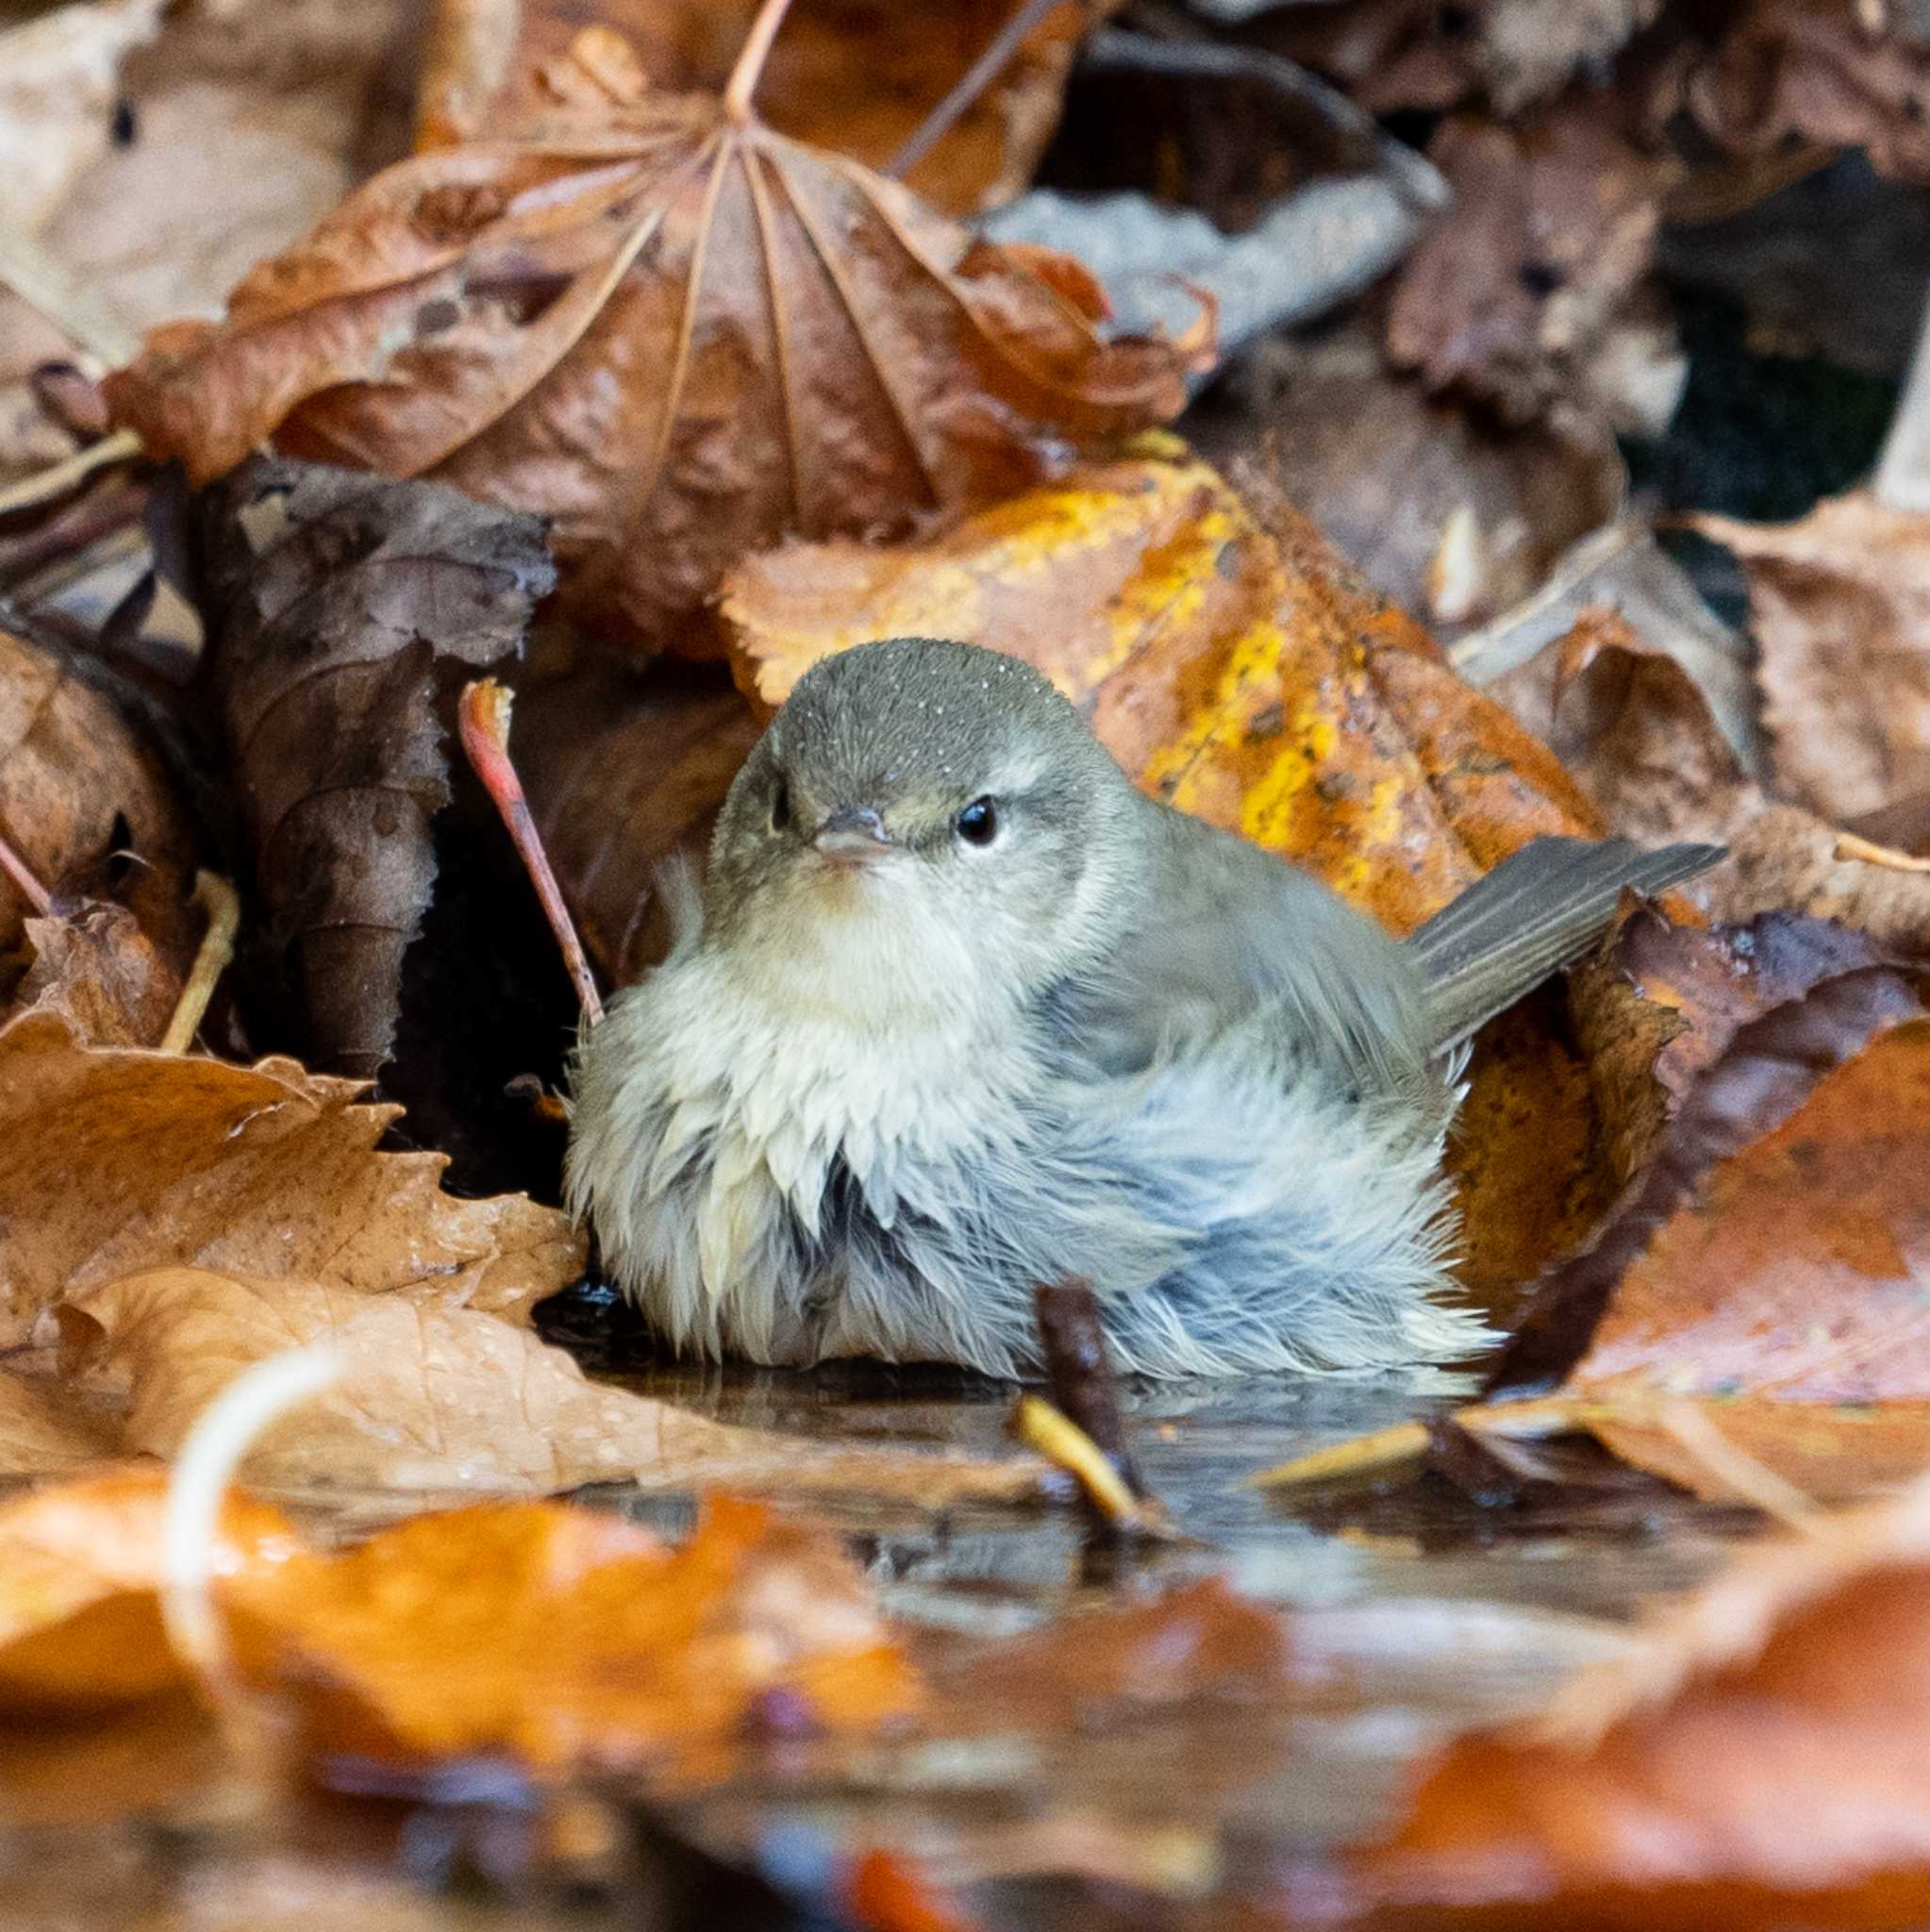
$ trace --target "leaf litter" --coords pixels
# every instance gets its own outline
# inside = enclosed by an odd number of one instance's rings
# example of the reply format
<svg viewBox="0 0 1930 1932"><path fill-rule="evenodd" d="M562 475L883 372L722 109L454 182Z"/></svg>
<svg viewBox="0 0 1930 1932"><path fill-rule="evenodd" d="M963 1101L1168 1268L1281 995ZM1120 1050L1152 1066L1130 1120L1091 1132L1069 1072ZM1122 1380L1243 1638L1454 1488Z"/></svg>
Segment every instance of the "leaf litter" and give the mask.
<svg viewBox="0 0 1930 1932"><path fill-rule="evenodd" d="M761 52L750 8L448 6L417 104L423 147L387 173L391 136L329 140L337 187L304 205L292 183L225 320L165 325L110 387L158 451L193 467L203 566L159 569L216 640L169 664L175 698L98 668L138 627L124 611L100 641L41 621L0 660L0 830L25 855L0 965L0 1254L14 1354L0 1383L0 1466L42 1476L179 1452L240 1374L324 1342L348 1377L254 1441L244 1475L324 1520L360 1494L383 1509L621 1480L626 1490L810 1491L857 1538L716 1496L674 1552L648 1529L573 1506L500 1501L418 1518L343 1555L237 1499L273 1552L224 1543L230 1636L324 1781L351 1762L445 1778L480 1758L566 1780L594 1767L653 1811L673 1769L686 1806L671 1840L720 1869L883 1924L932 1922L1006 1883L1097 1884L1156 1913L1209 1892L1257 1923L1505 1904L1508 1923L1904 1923L1917 1909L1916 1796L1872 1724L1914 1665L1914 1501L1859 1517L1824 1507L1907 1480L1930 1459L1917 1308L1929 880L1902 844L1922 795L1912 513L1865 491L1780 531L1700 517L1744 561L1760 672L1722 631L1589 559L1657 555L1603 428L1654 432L1681 392L1650 245L1674 210L1772 192L1816 149L1852 141L1882 169L1921 174L1921 42L1884 8L1356 1L1259 15L1202 3L1236 64L1255 49L1303 57L1353 99L1346 110L1458 109L1431 131L1461 193L1389 290L1339 319L1388 425L1317 429L1303 360L1235 385L1231 486L1181 443L1124 438L1171 418L1204 359L1204 341L1121 338L1089 263L998 245L944 217L1081 177L1224 220L1277 198L1289 156L1274 137L1251 177L1216 173L1213 144L1141 141L1151 178L1106 180L1106 142L1072 115L1045 144L1087 8L960 8L956 38L859 8L798 7ZM1600 958L1501 1019L1479 1046L1454 1155L1467 1214L1470 1285L1526 1312L1486 1401L1432 1423L1439 1472L1471 1481L1468 1444L1539 1481L1550 1429L1802 1525L1806 1541L1765 1549L1780 1582L1719 1582L1635 1638L1557 1614L1372 1613L1357 1594L1443 1574L1399 1531L1270 1523L1222 1460L1205 1488L1185 1474L1216 1398L1126 1405L1183 1535L1128 1559L1002 1506L1039 1493L1039 1471L1013 1457L913 1453L904 1437L992 1445L1001 1404L945 1389L724 1387L667 1366L641 1391L591 1378L538 1335L532 1307L584 1258L538 1160L526 1188L465 1201L411 1136L447 1133L285 1051L363 1074L421 1053L399 1010L435 1003L457 955L522 959L534 908L498 884L445 749L445 683L487 663L521 686L518 755L594 956L613 982L634 977L664 941L656 867L699 843L760 715L824 652L896 629L981 638L1041 663L1147 786L1311 866L1398 931L1539 830L1713 836L1734 858L1687 896L1628 912ZM163 1488L152 1460L32 1494L0 1538L25 1585L0 1682L111 1751L140 1749L189 1679L171 1658L155 1594ZM1443 1711L1518 1716L1539 1701L1557 1660L1604 1656L1530 1734L1449 1743L1392 1835L1353 1832L1353 1850L1308 1858L1336 1720L1356 1764L1410 1762L1434 1736L1377 1675L1404 1645ZM203 924L187 881L219 861L274 907L192 1022L207 1052L154 1052ZM1269 1391L1240 1443L1300 1445L1378 1411L1413 1441L1430 1391ZM824 1785L873 1800L862 1843L783 1874L745 1819L822 1804ZM1535 1592L1504 1511L1445 1489L1396 1523L1489 1544L1456 1590ZM1689 1574L1583 1541L1536 1600L1629 1601ZM321 642L329 674L245 757L216 722L252 679L282 678ZM60 533L109 529L146 478L79 488L1 552L68 569ZM304 568L278 577L236 502L267 476L314 510ZM328 863L247 867L249 814L314 808L332 824ZM976 100L900 187L877 178L966 67L1007 29ZM87 164L45 231L52 260L86 261L120 149ZM198 7L128 58L137 158L144 91L218 32ZM1843 1799L1827 1816L1780 1814L1762 1780L1782 1737ZM1238 1545L1240 1580L1280 1596L1283 1535L1341 1601L1285 1615L1215 1575ZM358 948L276 1010L259 944ZM990 1823L931 1766L1006 1752L991 1787L1025 1820ZM241 264L187 260L193 298L132 300L136 320L205 315ZM77 425L100 412L79 370L36 379ZM1488 625L1445 657L1402 608ZM408 814L400 878L363 803ZM98 153L103 96L76 104L75 154ZM42 320L85 357L89 330L63 297ZM1674 1861L1602 1856L1666 1826ZM0 1803L45 1775L0 1749ZM561 1038L530 1041L528 1091L555 1074ZM1506 1690L1473 1708L1481 1657L1507 1658ZM565 596L547 589L538 518L549 518ZM1398 173L1419 120L1375 130Z"/></svg>

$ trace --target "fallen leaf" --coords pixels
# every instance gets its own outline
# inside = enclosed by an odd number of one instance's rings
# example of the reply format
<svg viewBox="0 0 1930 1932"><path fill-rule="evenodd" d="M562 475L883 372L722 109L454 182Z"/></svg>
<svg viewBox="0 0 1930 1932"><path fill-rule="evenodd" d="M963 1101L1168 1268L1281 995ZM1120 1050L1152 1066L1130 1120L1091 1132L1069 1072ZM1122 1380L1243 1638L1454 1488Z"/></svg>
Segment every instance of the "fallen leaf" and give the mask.
<svg viewBox="0 0 1930 1932"><path fill-rule="evenodd" d="M1354 1906L1423 1914L1427 1925L1595 1926L1639 1932L1701 1932L1705 1926L1911 1928L1930 1910L1930 1845L1922 1768L1930 1753L1921 1713L1930 1707L1930 1490L1922 1484L1891 1504L1822 1524L1811 1535L1748 1548L1686 1602L1653 1618L1627 1657L1581 1674L1530 1724L1465 1738L1425 1764L1392 1829L1349 1859Z"/></svg>
<svg viewBox="0 0 1930 1932"><path fill-rule="evenodd" d="M730 783L761 732L759 722L718 668L652 664L640 675L607 662L591 662L552 682L536 684L517 696L514 750L537 824L589 951L615 985L628 984L668 951L670 928L655 881L658 867L680 850L700 858Z"/></svg>
<svg viewBox="0 0 1930 1932"><path fill-rule="evenodd" d="M1699 690L1682 667L1613 617L1588 617L1526 665L1489 687L1546 741L1595 805L1610 831L1651 844L1685 838L1712 840L1729 846L1730 859L1694 883L1690 894L1719 919L1740 924L1766 911L1795 910L1863 929L1886 955L1908 960L1930 955L1930 877L1838 856L1838 832L1808 811L1767 800L1718 730Z"/></svg>
<svg viewBox="0 0 1930 1932"><path fill-rule="evenodd" d="M1690 525L1740 558L1748 591L1770 755L1770 785L1778 796L1838 823L1870 814L1930 787L1930 516L1890 508L1866 491L1822 500L1794 525L1763 526L1706 514L1689 519Z"/></svg>
<svg viewBox="0 0 1930 1932"><path fill-rule="evenodd" d="M51 893L67 876L94 867L119 849L135 855L127 899L143 930L172 946L186 927L183 908L196 847L191 823L155 750L89 668L53 645L0 626L0 835ZM18 946L30 908L11 880L0 871L0 953Z"/></svg>
<svg viewBox="0 0 1930 1932"><path fill-rule="evenodd" d="M1573 75L1604 72L1623 46L1662 11L1661 0L1479 0L1448 11L1431 0L1345 0L1315 8L1273 8L1266 17L1270 43L1344 82L1369 110L1378 114L1404 108L1448 108L1478 97L1506 118L1562 89Z"/></svg>
<svg viewBox="0 0 1930 1932"><path fill-rule="evenodd" d="M0 33L0 226L31 233L58 206L75 178L109 147L120 62L128 52L157 33L163 0L92 0L49 9Z"/></svg>
<svg viewBox="0 0 1930 1932"><path fill-rule="evenodd" d="M289 973L303 991L312 1061L323 1069L372 1079L391 1055L399 1018L404 955L419 934L437 877L430 822L450 798L445 738L457 681L519 652L535 605L555 584L540 519L483 507L453 491L303 465L256 460L208 494L203 516L208 597L215 614L209 666L259 883Z"/></svg>
<svg viewBox="0 0 1930 1932"><path fill-rule="evenodd" d="M349 1556L302 1557L275 1574L248 1574L228 1590L243 1669L298 1700L310 1753L407 1762L506 1754L543 1773L656 1764L723 1747L765 1707L784 1707L788 1723L865 1731L915 1707L918 1681L892 1643L859 1574L828 1534L784 1521L761 1505L712 1498L691 1540L673 1553L628 1526L585 1527L585 1512L551 1506L499 1506L422 1518L379 1534Z"/></svg>
<svg viewBox="0 0 1930 1932"><path fill-rule="evenodd" d="M356 1104L357 1083L310 1074L285 1059L244 1068L204 1058L80 1047L58 1016L29 1012L0 1031L0 1222L8 1232L0 1258L0 1346L26 1341L40 1313L55 1302L149 1268L190 1265L265 1277L310 1280L358 1295L431 1284L442 1300L518 1314L581 1274L582 1241L560 1214L518 1195L462 1202L439 1191L442 1156L374 1151L396 1108Z"/></svg>
<svg viewBox="0 0 1930 1932"><path fill-rule="evenodd" d="M1684 932L1648 915L1634 920L1620 937L1615 965L1635 979L1668 1031L1625 1044L1638 1068L1654 1067L1655 1107L1624 1165L1639 1177L1586 1248L1539 1286L1528 1318L1509 1340L1489 1376L1488 1389L1516 1391L1572 1377L1609 1307L1620 1307L1628 1271L1714 1166L1782 1123L1806 1099L1820 1073L1854 1058L1876 1032L1922 1011L1916 990L1905 975L1883 964L1863 935L1795 915L1769 915L1747 927ZM1671 1392L1692 1369L1697 1341L1690 1336L1666 1376ZM1826 1218L1832 1204L1811 1198L1808 1211ZM1725 1276L1722 1291L1748 1286Z"/></svg>
<svg viewBox="0 0 1930 1932"><path fill-rule="evenodd" d="M1539 590L1563 551L1616 517L1626 484L1622 461L1606 426L1572 410L1506 434L1456 399L1428 395L1416 378L1390 371L1364 318L1307 343L1285 335L1256 344L1188 422L1193 442L1209 460L1251 459L1382 596L1426 618L1444 639L1496 618Z"/></svg>
<svg viewBox="0 0 1930 1932"><path fill-rule="evenodd" d="M1618 1454L1706 1493L1734 1494L1734 1483L1650 1412L1685 1397L1701 1401L1717 1434L1727 1436L1739 1409L1757 1408L1745 1451L1810 1494L1833 1498L1888 1485L1930 1465L1930 1334L1923 1320L1930 1272L1930 1213L1920 1180L1930 1160L1930 1021L1898 1019L1917 1007L1891 988L1857 987L1849 1022L1819 1010L1835 982L1747 1029L1703 1082L1701 1099L1715 1124L1685 1108L1685 1166L1712 1141L1720 1158L1622 1276L1586 1353L1560 1392L1604 1410L1590 1425ZM1873 1026L1890 1026L1843 1065L1829 1064ZM1815 1086L1792 1111L1781 1095ZM1836 1410L1848 1412L1840 1436L1832 1429Z"/></svg>
<svg viewBox="0 0 1930 1932"><path fill-rule="evenodd" d="M758 10L757 0L533 0L519 9L472 2L439 9L440 56L424 73L421 110L425 146L475 139L550 106L574 76L553 75L586 25L623 36L641 84L670 93L722 92ZM785 19L758 90L761 113L777 132L883 169L1019 10L1021 0L973 0L930 15L912 15L887 0L795 0ZM1062 0L1033 24L988 87L903 178L913 192L944 212L965 216L1008 200L1025 186L1057 125L1067 73L1080 40L1118 0Z"/></svg>
<svg viewBox="0 0 1930 1932"><path fill-rule="evenodd" d="M1647 268L1669 172L1667 162L1633 145L1619 125L1612 97L1580 95L1507 125L1468 117L1450 118L1432 140L1427 152L1454 190L1455 205L1403 265L1389 309L1386 346L1395 367L1415 369L1429 390L1459 389L1495 406L1510 423L1531 420L1575 385L1578 372Z"/></svg>
<svg viewBox="0 0 1930 1932"><path fill-rule="evenodd" d="M9 1717L92 1714L146 1700L181 1686L186 1676L162 1630L157 1594L163 1573L164 1474L155 1469L112 1470L26 1494L0 1507L0 1710ZM277 1510L242 1495L225 1499L211 1567L226 1582L245 1569L278 1566L300 1548L294 1529Z"/></svg>
<svg viewBox="0 0 1930 1932"><path fill-rule="evenodd" d="M181 993L181 974L143 933L130 908L110 901L84 900L56 916L27 919L23 927L35 958L15 991L16 1009L56 1011L68 1022L77 1039L89 1045L154 1046L162 1039Z"/></svg>
<svg viewBox="0 0 1930 1932"><path fill-rule="evenodd" d="M921 508L1000 494L1063 462L1067 445L1110 438L1177 412L1199 344L1100 337L1090 279L977 240L854 162L787 140L717 100L649 97L634 108L567 118L511 141L450 147L395 165L354 194L308 239L236 288L224 325L181 324L155 332L140 358L108 381L111 405L157 454L181 456L197 480L219 475L271 437L288 453L451 483L487 500L552 515L568 594L598 625L649 646L702 647L692 621L728 561L784 532L901 528Z"/></svg>
<svg viewBox="0 0 1930 1932"><path fill-rule="evenodd" d="M1919 182L1930 176L1930 47L1911 22L1857 5L1857 0L1746 0L1726 17L1700 57L1663 69L1653 113L1685 106L1703 130L1725 146L1745 152L1771 152L1798 138L1828 147L1858 147L1883 174Z"/></svg>
<svg viewBox="0 0 1930 1932"><path fill-rule="evenodd" d="M501 1314L463 1303L460 1283L396 1286L380 1292L286 1276L269 1279L202 1268L159 1267L71 1294L58 1311L69 1373L129 1391L125 1446L172 1458L212 1400L245 1368L292 1348L323 1342L345 1362L341 1380L257 1438L242 1467L249 1481L287 1489L556 1491L598 1482L866 1491L936 1507L970 1497L1013 1497L1037 1489L1038 1464L820 1446L779 1434L726 1425L624 1389L588 1381L573 1357Z"/></svg>
<svg viewBox="0 0 1930 1932"><path fill-rule="evenodd" d="M42 1476L112 1458L119 1453L119 1430L112 1416L101 1414L75 1392L51 1378L32 1377L16 1373L0 1373L0 1476Z"/></svg>

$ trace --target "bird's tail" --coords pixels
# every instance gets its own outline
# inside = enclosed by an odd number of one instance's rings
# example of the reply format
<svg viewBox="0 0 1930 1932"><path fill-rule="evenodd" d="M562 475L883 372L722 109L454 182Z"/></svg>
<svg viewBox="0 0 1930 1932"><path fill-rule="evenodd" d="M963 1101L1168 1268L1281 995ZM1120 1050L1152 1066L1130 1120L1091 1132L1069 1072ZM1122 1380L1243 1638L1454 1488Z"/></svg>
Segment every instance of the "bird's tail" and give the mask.
<svg viewBox="0 0 1930 1932"><path fill-rule="evenodd" d="M1517 851L1415 931L1405 943L1424 975L1433 1042L1437 1049L1455 1045L1552 973L1579 957L1609 923L1623 888L1655 894L1705 871L1725 857L1724 847L1687 842L1645 852L1625 840L1589 841L1544 835Z"/></svg>

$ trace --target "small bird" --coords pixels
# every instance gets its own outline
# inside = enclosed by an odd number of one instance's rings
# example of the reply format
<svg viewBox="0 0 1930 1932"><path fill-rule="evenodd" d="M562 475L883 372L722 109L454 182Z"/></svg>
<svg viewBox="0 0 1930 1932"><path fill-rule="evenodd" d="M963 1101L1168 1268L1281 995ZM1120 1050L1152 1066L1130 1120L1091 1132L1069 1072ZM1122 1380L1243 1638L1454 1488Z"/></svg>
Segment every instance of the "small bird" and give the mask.
<svg viewBox="0 0 1930 1932"><path fill-rule="evenodd" d="M803 677L732 784L700 889L689 869L667 879L676 940L664 963L618 996L575 1055L565 1188L616 1277L680 1351L796 1366L844 1356L958 1363L1002 1377L1034 1369L1033 1289L1070 1275L1092 1282L1119 1365L1150 1375L1364 1370L1467 1357L1494 1338L1452 1294L1453 1212L1437 1159L1457 1099L1458 1050L1476 1027L1596 938L1626 886L1655 892L1714 863L1721 848L1537 839L1400 943L1304 872L1139 792L1054 686L1019 659L961 643L904 638L828 658Z"/></svg>

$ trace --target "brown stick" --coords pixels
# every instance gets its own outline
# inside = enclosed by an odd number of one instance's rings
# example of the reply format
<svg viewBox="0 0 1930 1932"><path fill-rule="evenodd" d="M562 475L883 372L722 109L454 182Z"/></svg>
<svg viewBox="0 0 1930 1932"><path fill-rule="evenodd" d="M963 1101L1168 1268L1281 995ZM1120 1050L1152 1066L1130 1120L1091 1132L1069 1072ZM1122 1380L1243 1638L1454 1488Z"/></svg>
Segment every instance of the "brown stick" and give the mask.
<svg viewBox="0 0 1930 1932"><path fill-rule="evenodd" d="M220 875L205 870L197 873L193 898L208 915L208 924L190 973L158 1051L170 1054L185 1054L191 1047L222 973L231 961L240 921L240 900L231 882Z"/></svg>
<svg viewBox="0 0 1930 1932"><path fill-rule="evenodd" d="M552 869L508 752L507 742L513 694L491 677L469 683L462 693L458 712L461 742L472 766L493 802L536 890L575 990L584 1017L592 1026L602 1021L604 1011L591 969Z"/></svg>
<svg viewBox="0 0 1930 1932"><path fill-rule="evenodd" d="M919 163L969 109L1005 69L1032 30L1064 0L1029 0L1011 15L957 83L947 92L880 171L889 177L899 178Z"/></svg>

